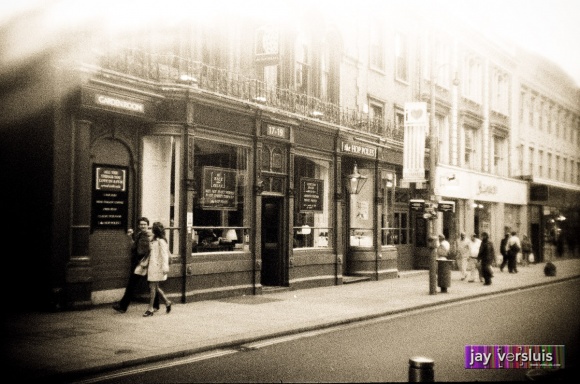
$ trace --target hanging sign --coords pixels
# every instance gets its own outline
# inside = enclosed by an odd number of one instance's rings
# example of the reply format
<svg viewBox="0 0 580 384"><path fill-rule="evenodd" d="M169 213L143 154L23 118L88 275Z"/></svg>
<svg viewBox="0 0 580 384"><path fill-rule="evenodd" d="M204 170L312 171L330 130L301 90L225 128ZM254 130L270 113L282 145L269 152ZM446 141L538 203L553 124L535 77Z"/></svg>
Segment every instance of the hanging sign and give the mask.
<svg viewBox="0 0 580 384"><path fill-rule="evenodd" d="M203 168L203 184L201 203L203 209L212 210L237 210L237 171L230 169L207 166Z"/></svg>
<svg viewBox="0 0 580 384"><path fill-rule="evenodd" d="M421 182L425 181L425 170L424 165L426 128L428 123L427 116L426 103L422 102L414 102L410 103L405 103L405 109L404 113L405 119L404 125L403 172L403 182Z"/></svg>
<svg viewBox="0 0 580 384"><path fill-rule="evenodd" d="M128 206L127 179L127 168L113 165L94 165L93 170L92 212L92 228L95 229L105 228L125 230L127 226Z"/></svg>

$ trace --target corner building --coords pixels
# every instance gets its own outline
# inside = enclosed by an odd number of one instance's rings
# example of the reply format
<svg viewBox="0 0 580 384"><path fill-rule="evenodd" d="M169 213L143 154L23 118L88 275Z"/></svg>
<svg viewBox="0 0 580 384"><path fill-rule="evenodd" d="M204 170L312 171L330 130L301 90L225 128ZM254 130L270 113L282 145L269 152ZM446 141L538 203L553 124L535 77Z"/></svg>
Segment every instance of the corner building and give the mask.
<svg viewBox="0 0 580 384"><path fill-rule="evenodd" d="M26 256L9 261L14 270L27 270L31 262L42 267L30 277L32 292L24 307L71 309L113 303L122 296L129 271L129 241L126 233L142 215L165 225L172 254L169 277L164 287L173 301L186 302L242 295L257 295L281 289L300 289L398 277L399 271L425 268L428 256L426 219L409 209L410 199L429 199L429 184L403 182L404 112L405 102L434 101L438 135L437 162L434 191L438 199L456 201L456 212L439 213L435 229L453 240L460 230L490 232L497 243L505 226L524 228L527 224L526 182L511 175L509 161L514 146L511 92L519 61L512 55L476 35L430 29L423 19L405 10L386 6L378 12L353 11L347 19L334 19L321 12L288 12L293 18L211 16L204 22L151 26L122 37L100 37L99 46L78 56L49 51L50 60L26 68L28 102L15 107L19 94L10 87L1 100L7 111L2 120L5 136L2 156L7 169L9 213L18 228L30 228L30 216L41 226L31 242L25 230L16 234L19 241L30 245ZM432 78L428 70L435 56L441 70Z"/></svg>

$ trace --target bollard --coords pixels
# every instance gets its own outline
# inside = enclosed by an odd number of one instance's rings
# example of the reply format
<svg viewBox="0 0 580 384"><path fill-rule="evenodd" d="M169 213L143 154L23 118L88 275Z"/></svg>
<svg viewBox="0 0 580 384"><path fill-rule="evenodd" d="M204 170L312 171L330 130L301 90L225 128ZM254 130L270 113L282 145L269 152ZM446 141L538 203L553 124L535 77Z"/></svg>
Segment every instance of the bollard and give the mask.
<svg viewBox="0 0 580 384"><path fill-rule="evenodd" d="M437 283L440 288L442 293L447 293L447 289L451 284L451 272L452 268L453 260L443 259L445 258L440 258L436 260L438 265L437 270Z"/></svg>
<svg viewBox="0 0 580 384"><path fill-rule="evenodd" d="M434 382L434 360L426 357L416 356L409 359L409 382Z"/></svg>

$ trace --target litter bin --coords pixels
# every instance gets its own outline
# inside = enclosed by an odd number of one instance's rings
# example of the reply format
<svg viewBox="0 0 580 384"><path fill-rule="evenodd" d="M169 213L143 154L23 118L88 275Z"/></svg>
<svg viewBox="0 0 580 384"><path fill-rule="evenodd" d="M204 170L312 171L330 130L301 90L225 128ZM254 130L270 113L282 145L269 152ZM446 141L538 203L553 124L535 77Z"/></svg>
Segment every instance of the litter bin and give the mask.
<svg viewBox="0 0 580 384"><path fill-rule="evenodd" d="M438 285L441 289L441 292L446 293L448 288L451 284L451 272L453 264L453 260L443 259L445 258L437 259L437 281Z"/></svg>

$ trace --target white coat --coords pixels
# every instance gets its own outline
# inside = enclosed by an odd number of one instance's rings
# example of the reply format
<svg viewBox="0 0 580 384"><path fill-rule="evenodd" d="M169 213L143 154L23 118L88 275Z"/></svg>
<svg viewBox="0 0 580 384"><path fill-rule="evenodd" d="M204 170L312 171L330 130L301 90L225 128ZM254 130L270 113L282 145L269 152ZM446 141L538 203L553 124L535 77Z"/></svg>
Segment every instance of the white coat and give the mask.
<svg viewBox="0 0 580 384"><path fill-rule="evenodd" d="M151 243L151 251L149 261L147 277L150 282L163 281L167 280L167 275L169 271L169 259L170 255L169 246L165 239L154 239Z"/></svg>

